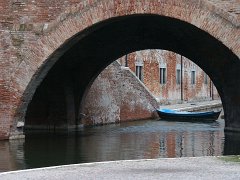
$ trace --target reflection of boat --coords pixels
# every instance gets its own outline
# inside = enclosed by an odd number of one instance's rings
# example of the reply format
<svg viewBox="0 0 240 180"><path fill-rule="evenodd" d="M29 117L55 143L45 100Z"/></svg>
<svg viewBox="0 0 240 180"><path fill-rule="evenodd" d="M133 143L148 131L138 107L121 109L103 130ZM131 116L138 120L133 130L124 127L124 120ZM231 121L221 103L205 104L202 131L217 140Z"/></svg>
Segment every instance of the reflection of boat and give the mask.
<svg viewBox="0 0 240 180"><path fill-rule="evenodd" d="M186 121L205 121L212 121L217 120L221 112L221 111L216 112L212 111L204 112L192 112L182 111L178 111L167 109L157 109L157 112L160 117L160 118L168 120L169 119L173 120Z"/></svg>

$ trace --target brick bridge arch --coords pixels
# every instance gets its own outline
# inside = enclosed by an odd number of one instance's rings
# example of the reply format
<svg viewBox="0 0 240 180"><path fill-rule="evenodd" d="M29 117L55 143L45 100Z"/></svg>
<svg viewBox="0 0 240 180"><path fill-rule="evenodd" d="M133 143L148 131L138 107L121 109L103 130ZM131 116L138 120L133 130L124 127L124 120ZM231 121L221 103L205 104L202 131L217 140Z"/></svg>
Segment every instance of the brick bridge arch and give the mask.
<svg viewBox="0 0 240 180"><path fill-rule="evenodd" d="M218 90L223 102L226 122L226 129L233 130L239 130L240 126L238 119L240 115L240 50L240 34L238 16L231 12L226 12L221 9L221 4L218 6L210 1L204 0L195 1L191 0L154 0L150 1L120 0L101 0L70 2L66 5L62 0L58 5L60 10L52 12L52 8L46 12L48 19L36 14L36 18L25 18L24 9L19 9L18 15L12 17L11 23L7 19L2 23L1 44L4 53L1 54L1 81L0 92L1 96L0 138L14 137L17 132L16 123L24 120L27 108L37 88L49 75L58 75L63 82L69 82L69 78L74 81L70 86L74 86L74 91L79 91L76 95L76 105L78 109L85 91L92 80L111 62L122 55L137 50L153 48L159 48L174 51L187 57L200 66L212 79ZM48 7L52 4L36 1L37 12L41 12L41 6ZM30 5L22 2L24 7Z"/></svg>

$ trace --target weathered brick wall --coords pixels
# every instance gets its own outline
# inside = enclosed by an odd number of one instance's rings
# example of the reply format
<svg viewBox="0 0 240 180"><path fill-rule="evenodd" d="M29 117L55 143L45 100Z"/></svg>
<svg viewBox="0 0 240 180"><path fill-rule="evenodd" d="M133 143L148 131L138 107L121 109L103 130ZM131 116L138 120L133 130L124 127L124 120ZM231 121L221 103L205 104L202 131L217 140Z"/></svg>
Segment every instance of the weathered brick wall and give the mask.
<svg viewBox="0 0 240 180"><path fill-rule="evenodd" d="M181 67L181 56L175 53L169 51L159 50L145 50L132 53L128 55L128 64L130 69L135 73L138 61L142 61L143 73L143 82L149 90L160 102L164 104L181 102L181 85L176 83L176 71L177 67ZM204 82L204 71L194 63L188 59L182 56L183 64L183 91L182 89L183 97L183 101L197 101L208 100L212 99L212 91L210 79L209 77L206 85ZM163 65L166 69L166 75L167 79L166 84L160 84L160 77L159 68ZM191 72L193 69L196 73L195 84L191 84ZM219 98L217 91L213 86L214 98ZM125 56L120 60L123 65L125 64Z"/></svg>
<svg viewBox="0 0 240 180"><path fill-rule="evenodd" d="M82 120L82 123L86 125L101 124L113 123L120 122L128 120L132 120L152 118L156 117L155 108L158 108L158 104L156 100L146 88L136 77L128 68L123 68L118 62L114 62L105 69L97 78L92 85L86 97L82 113L86 115Z"/></svg>
<svg viewBox="0 0 240 180"><path fill-rule="evenodd" d="M16 131L16 125L18 121L24 121L25 113L28 105L31 100L36 89L58 58L62 55L58 48L78 33L95 24L110 18L134 14L156 14L169 17L174 18L190 23L213 36L226 46L235 54L240 58L239 27L239 17L238 8L231 9L233 7L239 7L239 0L233 0L225 2L218 0L163 0L141 1L123 0L60 0L56 1L42 0L29 1L27 0L0 0L0 30L0 105L0 138L8 138L11 132ZM236 113L229 113L232 117ZM231 97L227 102L232 102Z"/></svg>

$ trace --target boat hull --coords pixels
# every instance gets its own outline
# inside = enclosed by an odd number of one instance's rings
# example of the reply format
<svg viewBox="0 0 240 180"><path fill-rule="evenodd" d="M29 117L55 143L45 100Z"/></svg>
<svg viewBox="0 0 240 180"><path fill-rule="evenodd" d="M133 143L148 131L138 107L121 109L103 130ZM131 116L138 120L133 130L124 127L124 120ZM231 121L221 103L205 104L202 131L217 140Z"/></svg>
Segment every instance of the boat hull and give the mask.
<svg viewBox="0 0 240 180"><path fill-rule="evenodd" d="M202 122L213 121L217 120L221 112L222 111L214 112L198 112L200 113L195 112L191 113L189 112L183 113L185 112L173 112L175 111L170 112L166 112L159 110L157 110L157 112L160 118L163 119L168 120L185 121L200 121Z"/></svg>

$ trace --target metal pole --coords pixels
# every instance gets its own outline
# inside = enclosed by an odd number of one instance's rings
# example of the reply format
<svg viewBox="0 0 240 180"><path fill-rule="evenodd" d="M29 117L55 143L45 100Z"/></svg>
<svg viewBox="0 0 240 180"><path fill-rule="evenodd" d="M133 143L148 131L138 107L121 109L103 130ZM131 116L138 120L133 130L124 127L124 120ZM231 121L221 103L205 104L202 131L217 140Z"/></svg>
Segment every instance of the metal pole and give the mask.
<svg viewBox="0 0 240 180"><path fill-rule="evenodd" d="M181 56L181 77L180 81L181 85L181 91L180 89L181 93L181 101L183 101L183 80L182 82L183 76L183 63L182 54Z"/></svg>
<svg viewBox="0 0 240 180"><path fill-rule="evenodd" d="M128 54L126 54L125 57L125 67L128 67Z"/></svg>
<svg viewBox="0 0 240 180"><path fill-rule="evenodd" d="M214 100L214 91L213 93L214 89L213 85L214 85L212 81L211 85L212 83L212 100Z"/></svg>
<svg viewBox="0 0 240 180"><path fill-rule="evenodd" d="M210 86L209 88L210 92L210 96L212 99L212 81L210 79L210 84L209 82Z"/></svg>

